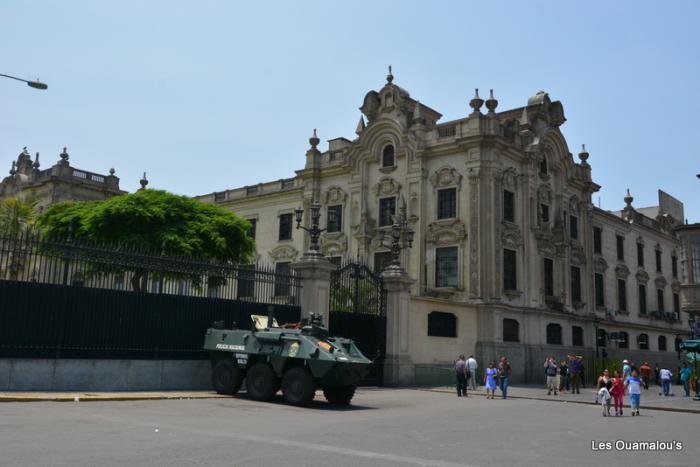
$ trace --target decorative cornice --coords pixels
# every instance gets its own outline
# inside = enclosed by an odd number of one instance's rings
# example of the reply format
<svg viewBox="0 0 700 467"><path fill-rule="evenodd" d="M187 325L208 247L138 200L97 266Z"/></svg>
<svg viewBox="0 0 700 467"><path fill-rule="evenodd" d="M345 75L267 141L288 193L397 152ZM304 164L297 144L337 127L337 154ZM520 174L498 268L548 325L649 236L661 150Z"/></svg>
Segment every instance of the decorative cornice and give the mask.
<svg viewBox="0 0 700 467"><path fill-rule="evenodd" d="M438 221L428 224L425 238L427 244L433 244L437 246L441 246L461 244L466 237L467 237L466 228L463 222L459 220L451 220L447 221Z"/></svg>
<svg viewBox="0 0 700 467"><path fill-rule="evenodd" d="M333 204L344 203L347 199L347 194L341 187L333 186L328 188L324 194L324 204Z"/></svg>
<svg viewBox="0 0 700 467"><path fill-rule="evenodd" d="M657 276L655 279L655 284L657 288L664 289L667 284L667 280L662 276Z"/></svg>
<svg viewBox="0 0 700 467"><path fill-rule="evenodd" d="M626 279L630 274L631 273L628 267L624 264L618 264L615 268L615 272L617 277L621 279Z"/></svg>
<svg viewBox="0 0 700 467"><path fill-rule="evenodd" d="M429 179L433 187L437 188L459 186L461 185L462 175L455 169L453 167L445 166L436 171L431 175Z"/></svg>
<svg viewBox="0 0 700 467"><path fill-rule="evenodd" d="M594 268L595 271L601 273L605 272L608 268L608 264L606 260L601 256L596 255L594 258L593 262Z"/></svg>
<svg viewBox="0 0 700 467"><path fill-rule="evenodd" d="M681 287L681 285L679 281L674 279L671 283L671 288L674 293L680 293Z"/></svg>
<svg viewBox="0 0 700 467"><path fill-rule="evenodd" d="M645 270L641 269L637 271L636 276L637 281L640 283L646 284L649 280L649 276L647 272Z"/></svg>
<svg viewBox="0 0 700 467"><path fill-rule="evenodd" d="M381 177L378 182L372 189L373 193L377 196L386 196L398 194L401 188L401 186L397 181L390 177Z"/></svg>
<svg viewBox="0 0 700 467"><path fill-rule="evenodd" d="M289 245L279 245L272 250L268 253L272 260L276 262L281 261L294 261L297 257L299 253L293 246Z"/></svg>
<svg viewBox="0 0 700 467"><path fill-rule="evenodd" d="M571 246L571 263L576 266L582 266L586 264L586 257L584 248L580 244L576 244Z"/></svg>
<svg viewBox="0 0 700 467"><path fill-rule="evenodd" d="M501 235L501 239L504 246L515 249L519 248L523 244L523 240L521 230L519 226L515 224L508 222L502 222L501 226L502 228Z"/></svg>

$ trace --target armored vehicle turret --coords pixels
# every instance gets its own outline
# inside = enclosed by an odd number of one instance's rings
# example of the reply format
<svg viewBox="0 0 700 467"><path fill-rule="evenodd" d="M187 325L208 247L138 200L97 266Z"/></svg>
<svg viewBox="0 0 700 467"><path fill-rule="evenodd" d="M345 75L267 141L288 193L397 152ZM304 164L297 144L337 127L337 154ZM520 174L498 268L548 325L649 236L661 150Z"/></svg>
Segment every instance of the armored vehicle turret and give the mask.
<svg viewBox="0 0 700 467"><path fill-rule="evenodd" d="M365 376L371 363L350 339L329 336L327 329L323 327L320 318L312 313L310 321L279 327L271 313L268 317L253 315L253 329L223 329L222 323L214 323L213 327L208 329L205 336L204 349L209 351L213 370L212 379L214 388L218 393L232 395L238 392L244 380L248 395L255 400L264 401L270 400L280 389L286 402L295 405L308 405L313 399L317 389L321 389L329 403L339 405L349 405L357 385Z"/></svg>

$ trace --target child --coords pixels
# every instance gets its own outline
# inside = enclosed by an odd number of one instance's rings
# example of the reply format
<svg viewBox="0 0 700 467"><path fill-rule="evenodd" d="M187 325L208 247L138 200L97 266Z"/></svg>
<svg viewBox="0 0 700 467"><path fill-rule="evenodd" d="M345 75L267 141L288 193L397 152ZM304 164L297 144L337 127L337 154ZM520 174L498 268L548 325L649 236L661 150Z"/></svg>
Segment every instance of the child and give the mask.
<svg viewBox="0 0 700 467"><path fill-rule="evenodd" d="M623 416L624 390L625 392L624 384L624 380L620 375L619 371L614 371L614 377L612 380L612 389L610 389L610 392L613 397L616 415L615 416Z"/></svg>
<svg viewBox="0 0 700 467"><path fill-rule="evenodd" d="M611 398L610 389L612 386L612 382L608 381L606 384L602 385L598 392L598 400L600 401L602 408L604 418L605 417L610 415Z"/></svg>
<svg viewBox="0 0 700 467"><path fill-rule="evenodd" d="M490 362L485 372L484 379L485 386L486 392L486 397L492 399L494 398L495 390L497 385L496 384L495 378L498 372L493 362Z"/></svg>
<svg viewBox="0 0 700 467"><path fill-rule="evenodd" d="M630 401L632 416L636 415L639 416L639 411L641 392L641 386L642 384L637 372L635 369L631 374L626 383L627 389L630 397Z"/></svg>

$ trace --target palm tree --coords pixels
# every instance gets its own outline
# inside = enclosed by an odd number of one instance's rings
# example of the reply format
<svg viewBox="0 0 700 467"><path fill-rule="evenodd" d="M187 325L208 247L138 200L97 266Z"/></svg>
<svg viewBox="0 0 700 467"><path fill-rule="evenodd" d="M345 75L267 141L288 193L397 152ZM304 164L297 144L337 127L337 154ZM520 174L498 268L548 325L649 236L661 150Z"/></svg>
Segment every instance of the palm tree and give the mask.
<svg viewBox="0 0 700 467"><path fill-rule="evenodd" d="M15 237L29 229L34 224L36 217L36 207L39 200L33 199L13 197L14 198L8 198L0 202L0 233L10 237Z"/></svg>

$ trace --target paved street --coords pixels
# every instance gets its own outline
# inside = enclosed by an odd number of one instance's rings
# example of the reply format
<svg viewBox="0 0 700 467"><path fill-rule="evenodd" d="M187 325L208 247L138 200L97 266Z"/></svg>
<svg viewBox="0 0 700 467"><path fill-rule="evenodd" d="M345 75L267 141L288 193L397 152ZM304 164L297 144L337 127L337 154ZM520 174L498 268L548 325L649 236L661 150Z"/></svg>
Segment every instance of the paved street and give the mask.
<svg viewBox="0 0 700 467"><path fill-rule="evenodd" d="M356 406L346 410L331 410L320 395L310 408L296 408L279 403L257 403L242 397L219 399L93 402L9 402L0 404L0 465L23 466L52 465L59 466L118 465L173 466L329 466L471 465L476 466L594 465L677 466L700 465L700 447L697 442L700 414L642 410L642 417L602 418L598 406L523 399L488 400L480 396L461 399L447 393L413 390L363 389L356 396ZM591 450L592 441L681 441L682 451L662 452L604 452Z"/></svg>

